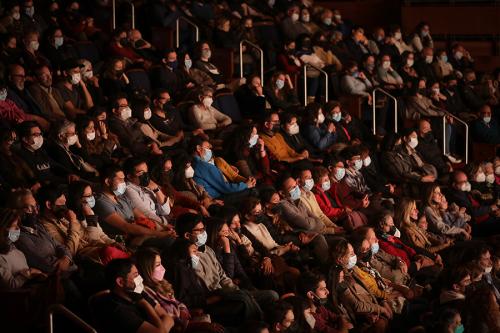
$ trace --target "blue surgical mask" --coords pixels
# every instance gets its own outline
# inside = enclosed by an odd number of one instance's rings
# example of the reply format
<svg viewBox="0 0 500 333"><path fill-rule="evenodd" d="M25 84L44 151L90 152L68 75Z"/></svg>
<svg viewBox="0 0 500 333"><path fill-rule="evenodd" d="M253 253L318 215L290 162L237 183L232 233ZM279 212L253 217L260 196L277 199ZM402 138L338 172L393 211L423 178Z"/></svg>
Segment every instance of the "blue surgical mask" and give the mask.
<svg viewBox="0 0 500 333"><path fill-rule="evenodd" d="M292 189L291 189L289 193L290 193L291 199L294 201L300 199L301 195L300 189L298 185L297 185Z"/></svg>
<svg viewBox="0 0 500 333"><path fill-rule="evenodd" d="M442 55L444 56L441 56L441 61L447 63L448 61L448 57L446 55Z"/></svg>
<svg viewBox="0 0 500 333"><path fill-rule="evenodd" d="M357 261L357 257L358 256L354 255L350 257L347 265L347 269L351 269L356 265Z"/></svg>
<svg viewBox="0 0 500 333"><path fill-rule="evenodd" d="M372 253L374 256L377 252L378 254L379 248L379 243L377 242L373 244L372 243L371 248Z"/></svg>
<svg viewBox="0 0 500 333"><path fill-rule="evenodd" d="M332 115L332 120L336 122L340 122L341 120L341 115L342 117L341 113L336 113Z"/></svg>
<svg viewBox="0 0 500 333"><path fill-rule="evenodd" d="M6 89L2 89L1 91L0 89L0 101L2 101L6 100L8 94Z"/></svg>
<svg viewBox="0 0 500 333"><path fill-rule="evenodd" d="M326 181L322 183L322 190L325 191L329 191L331 187L331 185L330 181Z"/></svg>
<svg viewBox="0 0 500 333"><path fill-rule="evenodd" d="M94 207L96 203L95 197L93 196L92 196L85 198L85 199L87 203L90 208L94 208Z"/></svg>
<svg viewBox="0 0 500 333"><path fill-rule="evenodd" d="M205 245L208 237L206 230L202 233L197 235L197 239L196 244L198 247Z"/></svg>
<svg viewBox="0 0 500 333"><path fill-rule="evenodd" d="M198 267L200 260L199 256L193 255L191 255L191 260L192 266L195 270Z"/></svg>
<svg viewBox="0 0 500 333"><path fill-rule="evenodd" d="M360 72L356 71L352 73L352 75L354 78L358 78L359 77L359 73Z"/></svg>
<svg viewBox="0 0 500 333"><path fill-rule="evenodd" d="M205 162L209 162L212 158L212 153L211 149L205 148L205 151L202 157L202 160Z"/></svg>
<svg viewBox="0 0 500 333"><path fill-rule="evenodd" d="M19 239L20 235L20 229L16 229L18 230L9 230L8 235L9 240L13 243L14 243Z"/></svg>
<svg viewBox="0 0 500 333"><path fill-rule="evenodd" d="M455 328L454 333L462 333L464 332L464 328L463 324L461 324Z"/></svg>
<svg viewBox="0 0 500 333"><path fill-rule="evenodd" d="M305 183L303 187L303 188L308 191L311 191L314 186L314 180L312 179L308 179L304 181L306 182Z"/></svg>

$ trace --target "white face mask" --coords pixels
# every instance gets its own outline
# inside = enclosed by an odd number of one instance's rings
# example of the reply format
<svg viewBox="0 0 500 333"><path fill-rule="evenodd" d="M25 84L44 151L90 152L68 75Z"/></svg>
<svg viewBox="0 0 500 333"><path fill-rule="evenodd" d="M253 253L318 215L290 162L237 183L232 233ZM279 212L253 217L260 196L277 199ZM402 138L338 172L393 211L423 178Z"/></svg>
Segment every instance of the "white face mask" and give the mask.
<svg viewBox="0 0 500 333"><path fill-rule="evenodd" d="M289 134L291 135L295 135L299 133L300 129L298 124L296 123L292 125L289 129Z"/></svg>
<svg viewBox="0 0 500 333"><path fill-rule="evenodd" d="M278 79L277 81L276 79L276 86L278 90L280 90L284 87L285 83L284 80L282 80Z"/></svg>
<svg viewBox="0 0 500 333"><path fill-rule="evenodd" d="M363 161L359 159L360 160L356 160L355 159L353 168L357 171L359 171L362 167L363 165Z"/></svg>
<svg viewBox="0 0 500 333"><path fill-rule="evenodd" d="M408 142L408 145L413 149L415 149L418 145L418 139L414 137L413 136L410 140L410 142Z"/></svg>
<svg viewBox="0 0 500 333"><path fill-rule="evenodd" d="M303 188L308 191L311 191L314 186L314 180L312 179L306 179Z"/></svg>
<svg viewBox="0 0 500 333"><path fill-rule="evenodd" d="M193 168L191 167L193 166L189 166L186 170L185 168L185 177L188 179L193 178L194 174L195 173Z"/></svg>
<svg viewBox="0 0 500 333"><path fill-rule="evenodd" d="M407 59L407 63L408 67L412 67L414 64L414 59Z"/></svg>
<svg viewBox="0 0 500 333"><path fill-rule="evenodd" d="M368 167L371 163L372 162L370 156L366 157L363 161L363 165L366 167Z"/></svg>
<svg viewBox="0 0 500 333"><path fill-rule="evenodd" d="M17 21L18 20L20 19L20 13L18 12L16 12L12 14L12 18Z"/></svg>
<svg viewBox="0 0 500 333"><path fill-rule="evenodd" d="M184 63L187 70L189 70L192 66L192 60L190 59L186 59Z"/></svg>
<svg viewBox="0 0 500 333"><path fill-rule="evenodd" d="M55 37L54 40L54 44L56 48L58 48L62 46L64 42L64 38L62 37Z"/></svg>
<svg viewBox="0 0 500 333"><path fill-rule="evenodd" d="M291 17L291 18L293 22L297 22L299 19L299 14L297 13L293 13Z"/></svg>
<svg viewBox="0 0 500 333"><path fill-rule="evenodd" d="M491 265L490 267L486 267L484 270L484 271L486 274L491 273L493 267Z"/></svg>
<svg viewBox="0 0 500 333"><path fill-rule="evenodd" d="M323 113L319 113L318 116L318 123L321 124L325 121L325 115L324 117Z"/></svg>
<svg viewBox="0 0 500 333"><path fill-rule="evenodd" d="M401 32L397 32L394 34L394 38L398 41L401 40L402 36Z"/></svg>
<svg viewBox="0 0 500 333"><path fill-rule="evenodd" d="M152 114L152 112L150 108L146 108L144 112L144 118L145 120L149 120L151 118Z"/></svg>
<svg viewBox="0 0 500 333"><path fill-rule="evenodd" d="M144 290L143 279L139 274L134 280L135 287L133 291L135 292L133 293L141 294Z"/></svg>
<svg viewBox="0 0 500 333"><path fill-rule="evenodd" d="M203 105L207 108L211 107L211 106L213 102L213 98L211 97L205 97L203 100Z"/></svg>
<svg viewBox="0 0 500 333"><path fill-rule="evenodd" d="M0 101L5 101L7 97L8 93L6 89L2 89L0 92Z"/></svg>
<svg viewBox="0 0 500 333"><path fill-rule="evenodd" d="M400 238L401 237L401 233L399 229L397 227L396 230L394 234L395 237Z"/></svg>
<svg viewBox="0 0 500 333"><path fill-rule="evenodd" d="M426 56L425 58L425 62L429 64L432 63L433 59L433 56Z"/></svg>
<svg viewBox="0 0 500 333"><path fill-rule="evenodd" d="M91 79L93 76L93 71L91 70L89 70L83 73L83 77L87 79Z"/></svg>
<svg viewBox="0 0 500 333"><path fill-rule="evenodd" d="M132 115L132 110L127 106L121 110L121 114L120 115L122 120L128 120Z"/></svg>
<svg viewBox="0 0 500 333"><path fill-rule="evenodd" d="M495 175L493 174L490 174L486 175L486 182L490 184L493 184L495 181Z"/></svg>
<svg viewBox="0 0 500 333"><path fill-rule="evenodd" d="M458 50L455 54L455 58L458 60L461 60L463 56L463 53L459 51Z"/></svg>
<svg viewBox="0 0 500 333"><path fill-rule="evenodd" d="M344 178L345 174L345 168L337 168L334 176L337 181L341 181Z"/></svg>
<svg viewBox="0 0 500 333"><path fill-rule="evenodd" d="M486 175L484 173L480 173L476 175L475 180L477 182L485 182L486 180Z"/></svg>
<svg viewBox="0 0 500 333"><path fill-rule="evenodd" d="M94 131L95 132L91 132L86 134L87 140L92 141L94 140L96 136L96 132Z"/></svg>
<svg viewBox="0 0 500 333"><path fill-rule="evenodd" d="M28 7L24 9L25 14L31 18L34 16L35 10L34 6L30 6L32 7Z"/></svg>
<svg viewBox="0 0 500 333"><path fill-rule="evenodd" d="M460 189L465 192L470 192L471 190L471 184L468 182L466 182L462 184Z"/></svg>
<svg viewBox="0 0 500 333"><path fill-rule="evenodd" d="M44 142L44 138L41 136L39 136L34 138L34 142L31 146L31 147L33 150L37 150L41 148Z"/></svg>
<svg viewBox="0 0 500 333"><path fill-rule="evenodd" d="M254 147L257 144L259 137L256 133L255 135L251 135L253 136L249 139L249 144L250 148Z"/></svg>
<svg viewBox="0 0 500 333"><path fill-rule="evenodd" d="M432 89L433 93L438 94L440 93L440 89L438 88L434 88Z"/></svg>
<svg viewBox="0 0 500 333"><path fill-rule="evenodd" d="M81 74L79 73L75 73L71 75L71 83L74 85L76 85L80 83L81 79Z"/></svg>
<svg viewBox="0 0 500 333"><path fill-rule="evenodd" d="M124 194L126 190L126 183L124 182L120 183L119 183L117 187L113 192L116 196L120 196Z"/></svg>
<svg viewBox="0 0 500 333"><path fill-rule="evenodd" d="M308 23L310 20L310 16L308 15L303 15L302 17L302 21L306 23Z"/></svg>
<svg viewBox="0 0 500 333"><path fill-rule="evenodd" d="M67 142L69 146L71 146L75 144L78 140L78 136L75 134L67 138Z"/></svg>
<svg viewBox="0 0 500 333"><path fill-rule="evenodd" d="M37 51L39 47L39 42L37 41L31 41L29 44L30 47L35 51Z"/></svg>
<svg viewBox="0 0 500 333"><path fill-rule="evenodd" d="M391 62L389 61L385 61L382 63L382 67L385 69L389 69L391 65Z"/></svg>

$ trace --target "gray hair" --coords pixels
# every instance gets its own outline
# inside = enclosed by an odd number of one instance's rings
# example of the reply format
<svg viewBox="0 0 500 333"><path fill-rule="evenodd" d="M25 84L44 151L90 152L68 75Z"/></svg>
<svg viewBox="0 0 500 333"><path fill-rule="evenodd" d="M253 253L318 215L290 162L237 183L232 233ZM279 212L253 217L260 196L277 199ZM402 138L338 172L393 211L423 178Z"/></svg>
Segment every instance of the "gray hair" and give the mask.
<svg viewBox="0 0 500 333"><path fill-rule="evenodd" d="M56 129L55 134L57 137L61 135L61 134L65 134L68 129L69 128L73 126L74 128L75 124L75 123L68 120L64 120L64 121L58 124L59 125L54 128Z"/></svg>

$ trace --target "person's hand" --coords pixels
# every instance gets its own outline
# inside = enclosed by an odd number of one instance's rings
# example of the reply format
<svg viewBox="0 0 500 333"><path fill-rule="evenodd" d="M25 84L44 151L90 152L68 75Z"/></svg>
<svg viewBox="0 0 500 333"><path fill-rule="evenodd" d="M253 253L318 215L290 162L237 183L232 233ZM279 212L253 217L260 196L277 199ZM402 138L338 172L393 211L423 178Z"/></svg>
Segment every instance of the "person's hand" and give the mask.
<svg viewBox="0 0 500 333"><path fill-rule="evenodd" d="M387 307L383 306L382 305L380 312L380 314L385 316L387 319L391 319L392 317L392 313Z"/></svg>
<svg viewBox="0 0 500 333"><path fill-rule="evenodd" d="M432 182L436 181L435 180L435 176L433 175L426 175L421 178L421 182L427 183Z"/></svg>
<svg viewBox="0 0 500 333"><path fill-rule="evenodd" d="M464 225L464 230L468 233L470 234L472 231L472 230L471 226L467 223Z"/></svg>
<svg viewBox="0 0 500 333"><path fill-rule="evenodd" d="M102 121L100 121L98 122L99 126L99 130L101 134L101 136L107 137L107 129L106 124Z"/></svg>
<svg viewBox="0 0 500 333"><path fill-rule="evenodd" d="M366 196L362 199L362 206L363 208L367 208L370 204L370 201L368 195L364 195Z"/></svg>
<svg viewBox="0 0 500 333"><path fill-rule="evenodd" d="M372 105L373 101L372 100L372 96L371 95L367 95L368 101L367 100L368 105Z"/></svg>
<svg viewBox="0 0 500 333"><path fill-rule="evenodd" d="M241 237L234 230L230 229L228 237L234 241L239 245L243 244L242 243Z"/></svg>
<svg viewBox="0 0 500 333"><path fill-rule="evenodd" d="M443 266L443 262L441 256L438 254L435 258L435 260L434 260L436 264L437 265L442 267Z"/></svg>
<svg viewBox="0 0 500 333"><path fill-rule="evenodd" d="M78 220L76 215L75 212L70 209L69 208L66 212L65 216L67 220L72 221L76 221Z"/></svg>
<svg viewBox="0 0 500 333"><path fill-rule="evenodd" d="M256 92L258 96L263 96L263 89L261 85L259 85L255 87Z"/></svg>
<svg viewBox="0 0 500 333"><path fill-rule="evenodd" d="M200 204L199 211L203 217L210 217L210 213L208 211L205 206L201 205Z"/></svg>
<svg viewBox="0 0 500 333"><path fill-rule="evenodd" d="M492 204L490 207L492 212L494 212L498 210L498 206L496 204Z"/></svg>
<svg viewBox="0 0 500 333"><path fill-rule="evenodd" d="M230 165L230 168L237 174L239 174L239 169L237 167Z"/></svg>
<svg viewBox="0 0 500 333"><path fill-rule="evenodd" d="M466 212L466 207L460 207L459 210L460 215L461 214L465 214Z"/></svg>
<svg viewBox="0 0 500 333"><path fill-rule="evenodd" d="M146 186L151 190L155 190L156 188L160 188L159 187L151 178L150 181L148 185Z"/></svg>
<svg viewBox="0 0 500 333"><path fill-rule="evenodd" d="M359 72L358 78L359 77L361 79L366 80L367 78L365 74L363 73L365 72Z"/></svg>
<svg viewBox="0 0 500 333"><path fill-rule="evenodd" d="M35 184L31 186L30 190L32 190L30 191L34 193L38 192L38 191L41 187L42 186L40 182L39 182L35 183Z"/></svg>
<svg viewBox="0 0 500 333"><path fill-rule="evenodd" d="M231 253L231 249L230 242L229 238L224 236L221 236L220 239L221 244L223 247L225 253Z"/></svg>
<svg viewBox="0 0 500 333"><path fill-rule="evenodd" d="M71 265L71 263L70 259L66 256L63 257L56 261L55 265L56 267L56 272L59 274L68 270Z"/></svg>
<svg viewBox="0 0 500 333"><path fill-rule="evenodd" d="M342 332L350 330L354 328L353 324L349 321L347 317L343 315L341 315L339 319L339 328Z"/></svg>
<svg viewBox="0 0 500 333"><path fill-rule="evenodd" d="M196 129L193 131L192 132L193 135L196 136L204 134L204 130L200 128L199 128L197 129Z"/></svg>
<svg viewBox="0 0 500 333"><path fill-rule="evenodd" d="M264 275L270 275L274 273L274 267L273 267L271 259L267 257L265 257L261 265L261 270L263 271Z"/></svg>
<svg viewBox="0 0 500 333"><path fill-rule="evenodd" d="M220 206L224 206L224 202L223 201L218 199L214 199L213 202L215 204Z"/></svg>
<svg viewBox="0 0 500 333"><path fill-rule="evenodd" d="M170 229L168 230L158 231L157 233L157 237L160 238L176 238L177 236L176 231L172 229Z"/></svg>
<svg viewBox="0 0 500 333"><path fill-rule="evenodd" d="M41 277L47 277L47 274L44 273L40 270L36 268L29 268L28 273L30 279Z"/></svg>
<svg viewBox="0 0 500 333"><path fill-rule="evenodd" d="M398 267L401 271L403 273L406 275L408 272L408 268L405 262L401 260L399 260L397 265Z"/></svg>
<svg viewBox="0 0 500 333"><path fill-rule="evenodd" d="M342 234L346 232L346 230L342 227L338 226L340 227L334 227L334 233L337 234Z"/></svg>
<svg viewBox="0 0 500 333"><path fill-rule="evenodd" d="M327 131L330 133L335 133L336 129L335 124L333 123L329 123L328 126Z"/></svg>
<svg viewBox="0 0 500 333"><path fill-rule="evenodd" d="M300 248L294 244L292 243L294 242L290 242L287 244L285 245L290 249L288 250L292 252L296 252L300 251Z"/></svg>
<svg viewBox="0 0 500 333"><path fill-rule="evenodd" d="M70 183L75 182L80 180L80 177L79 176L74 174L70 174L68 177L68 182Z"/></svg>
<svg viewBox="0 0 500 333"><path fill-rule="evenodd" d="M246 184L248 188L252 188L255 187L256 183L256 182L255 178L251 177L247 180Z"/></svg>
<svg viewBox="0 0 500 333"><path fill-rule="evenodd" d="M186 86L187 89L190 89L196 86L195 85L193 82L189 82Z"/></svg>
<svg viewBox="0 0 500 333"><path fill-rule="evenodd" d="M299 239L301 243L305 245L310 243L318 234L314 233L305 233L303 232L299 234Z"/></svg>
<svg viewBox="0 0 500 333"><path fill-rule="evenodd" d="M301 154L302 157L303 155L304 159L308 159L309 157L310 156L308 151L306 150L304 150Z"/></svg>
<svg viewBox="0 0 500 333"><path fill-rule="evenodd" d="M395 189L395 185L391 184L388 184L385 186L389 187L389 193L394 194Z"/></svg>

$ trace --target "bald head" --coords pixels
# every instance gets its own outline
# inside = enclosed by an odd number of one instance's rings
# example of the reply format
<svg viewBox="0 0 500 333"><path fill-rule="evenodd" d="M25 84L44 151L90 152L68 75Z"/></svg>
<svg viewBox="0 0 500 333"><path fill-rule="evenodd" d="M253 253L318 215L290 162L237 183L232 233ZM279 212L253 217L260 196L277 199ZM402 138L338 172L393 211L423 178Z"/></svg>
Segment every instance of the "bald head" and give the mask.
<svg viewBox="0 0 500 333"><path fill-rule="evenodd" d="M9 74L8 78L11 83L19 90L24 90L25 82L25 72L24 68L20 65L16 64L9 66Z"/></svg>
<svg viewBox="0 0 500 333"><path fill-rule="evenodd" d="M424 136L432 130L430 122L424 119L423 119L419 121L419 136L423 137Z"/></svg>

